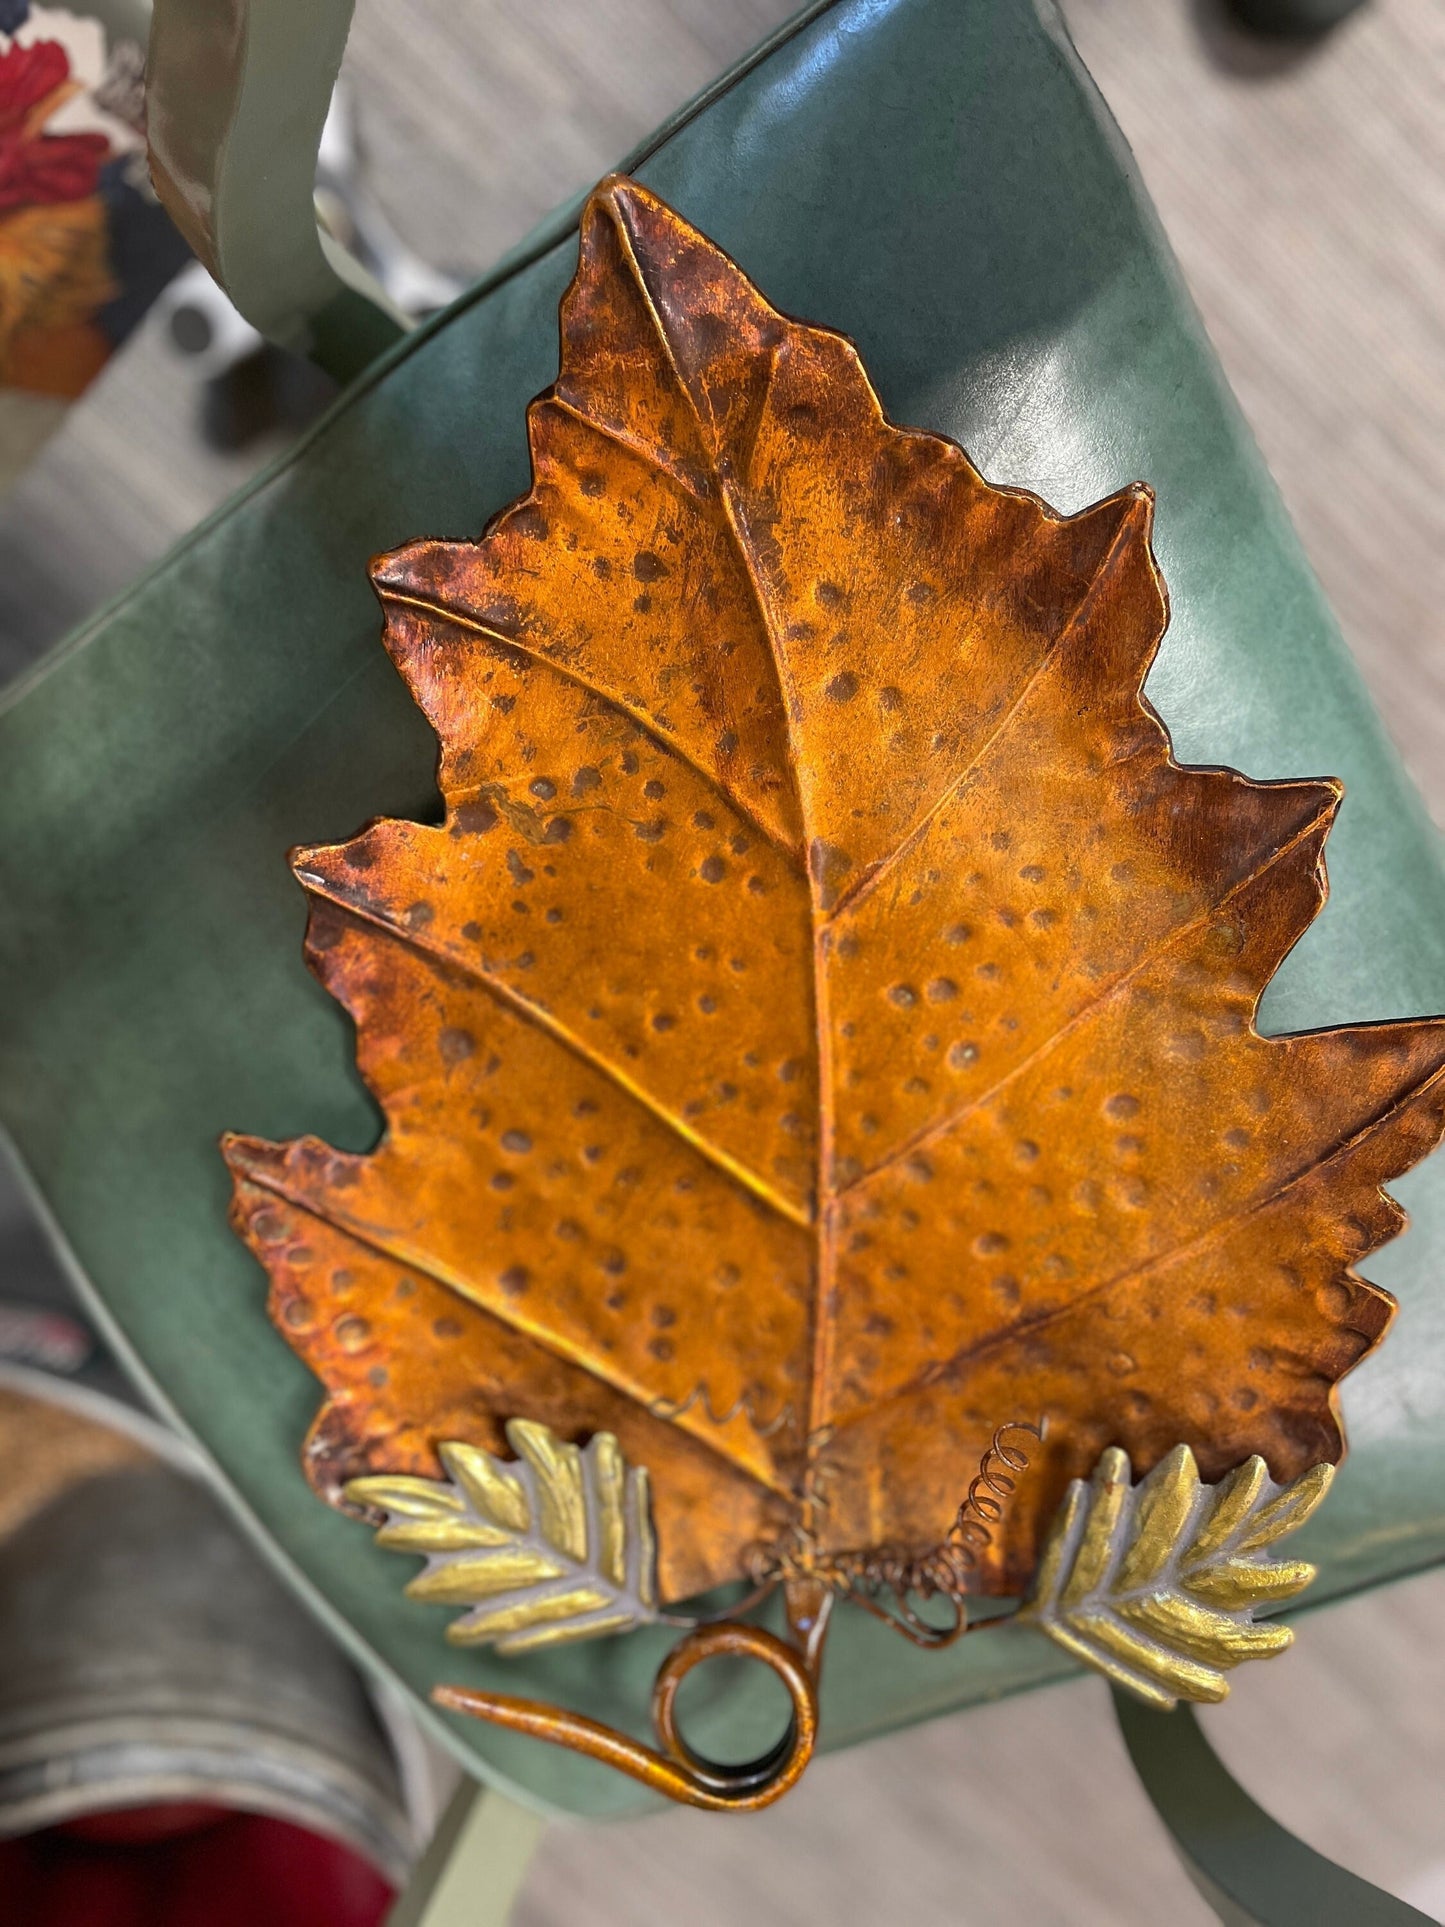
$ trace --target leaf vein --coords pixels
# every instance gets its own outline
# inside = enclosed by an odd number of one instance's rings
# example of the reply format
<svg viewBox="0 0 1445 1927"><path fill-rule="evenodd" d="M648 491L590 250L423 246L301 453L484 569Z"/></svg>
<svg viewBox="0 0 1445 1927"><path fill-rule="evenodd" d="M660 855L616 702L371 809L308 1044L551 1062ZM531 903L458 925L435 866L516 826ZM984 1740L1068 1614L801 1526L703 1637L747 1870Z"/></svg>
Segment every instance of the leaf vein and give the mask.
<svg viewBox="0 0 1445 1927"><path fill-rule="evenodd" d="M395 603L470 632L553 672L626 717L668 755L687 765L715 793L720 794L800 876L804 872L798 850L784 839L745 800L720 786L715 773L700 763L678 739L667 733L657 719L563 662L436 598L400 591L388 586L377 590L383 603Z"/></svg>
<svg viewBox="0 0 1445 1927"><path fill-rule="evenodd" d="M1057 660L1065 644L1090 609L1132 529L1132 519L1126 514L1086 589L996 725L961 772L946 786L925 814L896 846L843 892L831 911L831 921L869 897L897 864L922 838L937 818L977 772L1009 730L1037 684Z"/></svg>
<svg viewBox="0 0 1445 1927"><path fill-rule="evenodd" d="M318 873L302 868L296 872L308 891L469 983L479 986L518 1017L535 1025L613 1084L722 1173L782 1217L805 1229L812 1227L810 1215L774 1190L765 1179L695 1131L679 1116L657 1101L622 1070L543 1009L482 968L470 965L383 916L337 894Z"/></svg>
<svg viewBox="0 0 1445 1927"><path fill-rule="evenodd" d="M1264 858L1222 896L1184 924L1166 932L1129 966L1093 995L1063 1023L985 1091L935 1122L929 1123L869 1169L833 1194L839 1198L865 1185L928 1144L933 1143L993 1101L1011 1083L1043 1059L1170 950L1198 930L1213 922L1236 897L1307 841L1334 807L1332 797L1286 842L1266 852Z"/></svg>
<svg viewBox="0 0 1445 1927"><path fill-rule="evenodd" d="M504 1315L482 1302L465 1280L452 1274L429 1254L423 1256L403 1243L374 1236L317 1208L315 1202L275 1179L271 1173L260 1174L246 1164L240 1168L247 1182L281 1199L304 1214L384 1258L418 1272L466 1300L485 1315L522 1336L553 1357L580 1370L657 1422L678 1425L692 1440L770 1493L790 1499L794 1496L791 1484L767 1475L722 1440L674 1420L657 1421L646 1392L602 1368L596 1352L573 1347L556 1334L540 1329L523 1315L510 1310Z"/></svg>
<svg viewBox="0 0 1445 1927"><path fill-rule="evenodd" d="M1213 1220L1193 1238L1159 1252L1091 1286L1065 1304L1015 1322L954 1354L943 1367L945 1373L955 1373L1018 1340L1071 1318L1106 1293L1137 1284L1143 1277L1198 1255L1226 1233L1280 1203L1294 1188L1323 1173L1390 1125L1399 1113L1445 1080L1444 1063L1406 1090L1398 1092L1387 1107L1324 1154L1295 1170L1260 1197ZM937 1367L928 1367L905 1384L832 1420L835 1429L856 1424L881 1408L919 1393L940 1377Z"/></svg>
<svg viewBox="0 0 1445 1927"><path fill-rule="evenodd" d="M681 469L667 460L664 451L627 433L618 425L600 420L555 387L536 403L537 409L552 408L633 457L654 472L664 476L683 494L700 506L708 505L709 497L692 483Z"/></svg>

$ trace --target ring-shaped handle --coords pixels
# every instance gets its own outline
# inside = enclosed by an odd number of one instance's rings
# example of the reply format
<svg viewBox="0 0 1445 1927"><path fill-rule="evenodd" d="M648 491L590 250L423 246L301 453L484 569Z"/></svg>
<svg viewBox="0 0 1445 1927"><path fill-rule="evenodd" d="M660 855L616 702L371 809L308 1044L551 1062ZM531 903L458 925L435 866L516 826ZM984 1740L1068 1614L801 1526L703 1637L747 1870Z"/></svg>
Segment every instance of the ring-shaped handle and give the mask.
<svg viewBox="0 0 1445 1927"><path fill-rule="evenodd" d="M771 1804L796 1783L815 1750L818 1721L817 1687L801 1653L765 1629L727 1621L699 1627L679 1643L661 1666L653 1689L653 1717L661 1752L600 1722L535 1701L450 1685L435 1689L431 1697L439 1706L567 1747L619 1769L650 1788L683 1803L714 1810L751 1811ZM735 1765L715 1762L696 1752L682 1736L677 1722L676 1697L683 1678L704 1661L718 1656L761 1660L783 1683L793 1704L787 1729L777 1744L753 1761Z"/></svg>
<svg viewBox="0 0 1445 1927"><path fill-rule="evenodd" d="M738 1622L724 1621L697 1629L675 1647L659 1670L654 1686L652 1704L654 1725L666 1753L693 1776L696 1783L733 1802L763 1791L770 1802L794 1784L815 1747L817 1719L817 1687L799 1651L762 1629ZM696 1752L682 1735L677 1724L676 1699L683 1679L699 1664L716 1657L757 1658L781 1679L793 1703L788 1725L778 1742L752 1762L734 1765L715 1762ZM766 1804L766 1800L747 1800L750 1805Z"/></svg>

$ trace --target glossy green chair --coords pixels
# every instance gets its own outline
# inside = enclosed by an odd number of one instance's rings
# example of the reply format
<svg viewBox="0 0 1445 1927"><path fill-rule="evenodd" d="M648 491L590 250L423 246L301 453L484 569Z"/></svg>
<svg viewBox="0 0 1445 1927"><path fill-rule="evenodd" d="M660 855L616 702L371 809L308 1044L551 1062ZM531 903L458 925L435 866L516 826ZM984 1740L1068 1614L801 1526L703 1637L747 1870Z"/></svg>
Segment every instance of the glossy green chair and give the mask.
<svg viewBox="0 0 1445 1927"><path fill-rule="evenodd" d="M530 1692L637 1729L666 1639L653 1631L526 1661L458 1653L398 1590L392 1561L305 1486L297 1454L319 1392L265 1319L263 1277L226 1227L227 1185L215 1140L227 1127L366 1148L377 1119L354 1071L346 1022L302 966L303 903L283 860L289 845L344 837L371 815L434 812L433 741L380 646L367 557L416 535L470 536L528 483L523 407L556 367L558 300L574 268L577 203L558 211L445 314L406 336L315 230L308 173L350 6L237 0L208 10L161 0L152 51L154 156L172 208L249 319L352 379L334 409L301 443L46 660L0 710L0 1112L63 1246L121 1352L163 1411L216 1459L242 1518L343 1641L424 1701L443 1678ZM622 162L726 248L784 310L841 328L856 341L893 419L953 435L987 474L1073 510L1139 477L1158 491L1157 545L1174 613L1149 689L1184 761L1232 764L1260 777L1339 774L1350 792L1331 847L1332 903L1270 989L1264 1021L1287 1029L1445 1009L1445 870L1428 821L1391 751L1212 354L1123 142L1047 0L830 0L807 9ZM1445 1558L1445 1163L1437 1159L1397 1187L1415 1228L1370 1268L1403 1302L1400 1330L1343 1391L1353 1454L1303 1551L1321 1564L1312 1606ZM921 1655L861 1613L841 1613L823 1684L825 1744L836 1746L1064 1675L1069 1663L1028 1632ZM1203 1889L1230 1920L1422 1919L1306 1854L1327 1898L1307 1915L1274 1912L1282 1845L1222 1774L1203 1820L1183 1814L1170 1786L1201 1771L1188 1715L1130 1715L1129 1739ZM534 1804L596 1816L636 1811L648 1796L585 1760L482 1725L424 1715L475 1775ZM700 1742L726 1754L754 1746L768 1709L746 1684L715 1692L697 1720Z"/></svg>

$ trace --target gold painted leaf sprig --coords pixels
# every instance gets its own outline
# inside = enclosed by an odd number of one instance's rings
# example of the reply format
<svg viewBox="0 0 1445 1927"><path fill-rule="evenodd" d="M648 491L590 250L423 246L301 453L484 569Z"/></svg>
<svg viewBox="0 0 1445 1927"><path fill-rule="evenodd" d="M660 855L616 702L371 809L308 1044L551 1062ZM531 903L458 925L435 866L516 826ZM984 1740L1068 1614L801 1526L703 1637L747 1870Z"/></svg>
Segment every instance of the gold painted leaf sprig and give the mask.
<svg viewBox="0 0 1445 1927"><path fill-rule="evenodd" d="M1275 1486L1261 1457L1252 1457L1215 1486L1202 1485L1192 1451L1180 1444L1135 1488L1127 1455L1116 1447L1101 1455L1091 1481L1074 1480L1060 1507L1028 1602L1021 1615L1072 1654L1152 1705L1171 1709L1179 1700L1218 1701L1228 1696L1227 1671L1247 1659L1266 1657L1287 1648L1294 1636L1287 1626L1254 1624L1254 1608L1292 1598L1316 1576L1312 1564L1270 1557L1275 1542L1304 1523L1328 1492L1335 1468L1320 1463L1286 1486Z"/></svg>
<svg viewBox="0 0 1445 1927"><path fill-rule="evenodd" d="M376 1542L387 1549L424 1554L428 1563L404 1589L411 1598L473 1608L446 1628L449 1640L462 1644L492 1643L504 1655L628 1629L657 1619L656 1558L646 1470L626 1467L614 1434L599 1431L584 1449L561 1440L546 1426L515 1418L504 1428L517 1460L506 1463L474 1445L452 1440L437 1446L448 1479L381 1474L353 1479L344 1489L348 1500L387 1513Z"/></svg>

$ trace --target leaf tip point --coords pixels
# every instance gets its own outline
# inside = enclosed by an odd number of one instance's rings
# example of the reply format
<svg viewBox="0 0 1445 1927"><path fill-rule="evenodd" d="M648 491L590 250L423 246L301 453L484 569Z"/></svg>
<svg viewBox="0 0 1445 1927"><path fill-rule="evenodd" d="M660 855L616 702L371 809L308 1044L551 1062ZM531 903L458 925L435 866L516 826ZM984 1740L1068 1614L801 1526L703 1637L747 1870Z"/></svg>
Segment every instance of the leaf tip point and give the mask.
<svg viewBox="0 0 1445 1927"><path fill-rule="evenodd" d="M589 195L583 219L597 211L617 212L624 208L642 203L656 204L658 198L632 177L620 171L613 171L602 177Z"/></svg>
<svg viewBox="0 0 1445 1927"><path fill-rule="evenodd" d="M419 576L425 573L418 569L419 556L431 554L447 545L430 538L403 544L395 548L374 554L368 564L368 574L374 591L384 604L388 594L406 594L416 591Z"/></svg>

